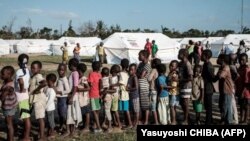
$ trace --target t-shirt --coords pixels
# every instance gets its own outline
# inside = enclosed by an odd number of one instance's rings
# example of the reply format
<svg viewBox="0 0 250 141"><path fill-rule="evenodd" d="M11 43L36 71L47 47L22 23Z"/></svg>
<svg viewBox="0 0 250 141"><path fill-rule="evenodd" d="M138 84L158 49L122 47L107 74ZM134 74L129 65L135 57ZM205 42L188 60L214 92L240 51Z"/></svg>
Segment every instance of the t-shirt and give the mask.
<svg viewBox="0 0 250 141"><path fill-rule="evenodd" d="M9 110L13 109L17 106L18 102L17 101L17 97L14 91L14 84L13 81L9 82L5 84L4 83L0 90L0 96L2 104L1 102L1 108L5 110ZM2 92L3 94L4 90L5 92L8 87L9 94L5 95L5 97L2 96Z"/></svg>
<svg viewBox="0 0 250 141"><path fill-rule="evenodd" d="M90 92L87 91L79 93L79 99L80 107L83 107L89 105L90 101L89 97L89 93ZM86 77L84 75L81 79L80 77L78 88L84 88L84 85L88 85L88 82Z"/></svg>
<svg viewBox="0 0 250 141"><path fill-rule="evenodd" d="M146 63L140 63L137 69L137 73L138 79L148 79L149 76L151 71L151 67L149 63L144 64ZM140 78L140 77L144 70L145 72L146 70L146 74L145 78Z"/></svg>
<svg viewBox="0 0 250 141"><path fill-rule="evenodd" d="M200 98L201 92L201 91L199 90L204 89L204 84L203 80L201 76L197 76L199 77L195 77L193 80L192 89L192 98L191 96L192 100L198 100Z"/></svg>
<svg viewBox="0 0 250 141"><path fill-rule="evenodd" d="M98 98L100 97L99 90L99 84L100 80L102 77L100 73L98 72L92 72L89 74L88 81L90 84L90 89L89 94L90 98Z"/></svg>
<svg viewBox="0 0 250 141"><path fill-rule="evenodd" d="M71 90L75 87L78 87L79 83L79 73L77 71L73 71L73 73L72 71L69 77L69 87L71 91L73 91Z"/></svg>
<svg viewBox="0 0 250 141"><path fill-rule="evenodd" d="M129 100L129 94L127 90L126 89L127 84L128 82L129 76L127 72L120 72L119 85L120 83L120 95L121 93L120 98L121 101L125 101Z"/></svg>
<svg viewBox="0 0 250 141"><path fill-rule="evenodd" d="M158 73L156 69L152 69L152 70L148 78L148 81L150 85L150 90L152 91L156 91L155 81L157 78L158 77Z"/></svg>
<svg viewBox="0 0 250 141"><path fill-rule="evenodd" d="M110 87L109 80L110 82L110 78L108 77L102 77L102 85L103 89L109 88Z"/></svg>
<svg viewBox="0 0 250 141"><path fill-rule="evenodd" d="M137 76L130 76L128 80L128 84L127 84L129 88L135 88L136 86L135 82L134 84L134 79L138 79ZM139 97L139 88L132 91L129 91L129 96L130 100L134 99Z"/></svg>
<svg viewBox="0 0 250 141"><path fill-rule="evenodd" d="M219 72L220 72L219 78L220 76L219 85L219 89L221 94L226 94L230 95L234 94L235 90L234 89L234 85L233 80L232 80L229 66L224 66L226 67L220 68Z"/></svg>
<svg viewBox="0 0 250 141"><path fill-rule="evenodd" d="M185 62L180 62L179 67L179 81L180 91L184 93L191 93L192 87L192 81L188 81L188 82L182 80L185 80L189 78L189 76L193 76L193 72L192 67L189 61Z"/></svg>
<svg viewBox="0 0 250 141"><path fill-rule="evenodd" d="M155 44L153 44L152 49L152 55L155 56L155 54L156 54L158 50L158 46Z"/></svg>
<svg viewBox="0 0 250 141"><path fill-rule="evenodd" d="M32 76L30 80L29 95L30 93L30 103L34 103L38 102L42 100L46 100L46 97L44 93L44 89L43 88L39 91L41 92L37 94L34 94L34 90L40 85L40 82L44 80L43 76L41 74L37 74L33 76Z"/></svg>
<svg viewBox="0 0 250 141"><path fill-rule="evenodd" d="M227 55L236 53L235 50L234 46L232 44L228 44L230 45L225 46L224 52L226 53L224 54L228 54Z"/></svg>
<svg viewBox="0 0 250 141"><path fill-rule="evenodd" d="M236 90L238 91L236 91L238 95L239 95L243 94L244 98L246 98L250 99L250 89L246 89L245 86L245 84L249 84L250 82L250 67L246 66L241 67L243 66L241 66L238 70L238 72L240 76L236 81Z"/></svg>
<svg viewBox="0 0 250 141"><path fill-rule="evenodd" d="M205 87L204 85L204 93L212 94L214 91L213 81L215 77L214 72L214 68L211 62L204 62L202 72L202 76L204 83Z"/></svg>
<svg viewBox="0 0 250 141"><path fill-rule="evenodd" d="M45 87L46 102L46 111L51 111L55 110L55 104L56 94L53 88L51 88L47 87L46 89Z"/></svg>
<svg viewBox="0 0 250 141"><path fill-rule="evenodd" d="M151 54L152 48L152 44L149 42L148 41L145 45L145 49L147 50L149 54Z"/></svg>
<svg viewBox="0 0 250 141"><path fill-rule="evenodd" d="M104 55L104 47L103 46L99 46L98 49L98 55Z"/></svg>
<svg viewBox="0 0 250 141"><path fill-rule="evenodd" d="M76 46L73 51L75 54L79 54L80 52L80 47L78 46Z"/></svg>
<svg viewBox="0 0 250 141"><path fill-rule="evenodd" d="M166 89L162 89L161 91L161 86L166 87L168 82L168 78L166 76L162 75L161 75L157 78L157 82L156 86L157 84L157 89L159 97L162 97L160 98L169 96L169 94L167 90Z"/></svg>
<svg viewBox="0 0 250 141"><path fill-rule="evenodd" d="M29 68L24 69L26 70L26 72L25 76L22 69L18 69L16 72L15 83L15 91L18 92L20 91L20 87L18 81L19 78L22 78L24 83L24 89L28 90L29 86L30 77L30 73L28 69Z"/></svg>
<svg viewBox="0 0 250 141"><path fill-rule="evenodd" d="M63 77L58 79L57 82L57 86L56 84L57 90L62 92L62 95L57 95L57 97L68 97L68 95L71 91L70 87L69 86L69 82L66 76Z"/></svg>
<svg viewBox="0 0 250 141"><path fill-rule="evenodd" d="M188 45L188 50L189 54L193 53L194 49L194 45L190 45L189 47Z"/></svg>
<svg viewBox="0 0 250 141"><path fill-rule="evenodd" d="M112 76L110 79L110 85L113 85L118 83L118 76ZM113 92L113 96L118 97L116 96L120 96L119 95L118 91L119 93L119 87L117 86L115 86L112 88L116 90L114 94Z"/></svg>
<svg viewBox="0 0 250 141"><path fill-rule="evenodd" d="M178 89L178 75L176 71L172 71L174 72L170 72L168 77L169 81L169 85L173 87L176 87L171 89L169 91L170 96L171 95L178 95L178 91L177 93Z"/></svg>

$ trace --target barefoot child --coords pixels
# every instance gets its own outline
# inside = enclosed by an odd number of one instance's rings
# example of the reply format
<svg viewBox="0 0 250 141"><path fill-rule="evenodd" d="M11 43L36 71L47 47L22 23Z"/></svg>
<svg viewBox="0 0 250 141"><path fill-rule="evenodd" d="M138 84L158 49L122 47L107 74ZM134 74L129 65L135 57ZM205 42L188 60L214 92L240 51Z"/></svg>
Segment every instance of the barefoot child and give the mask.
<svg viewBox="0 0 250 141"><path fill-rule="evenodd" d="M89 93L88 93L90 88L89 87L87 79L84 75L87 69L87 66L83 63L81 63L77 65L77 70L79 74L79 83L78 87L79 99L82 115L84 118L85 116L85 124L83 130L82 128L82 133L86 133L90 131L90 113L91 109L90 104Z"/></svg>
<svg viewBox="0 0 250 141"><path fill-rule="evenodd" d="M136 73L137 68L136 64L131 64L129 67L129 73L130 75L128 80L127 89L129 92L129 102L130 108L132 112L133 116L133 125L135 129L139 123L140 106L139 97L139 90L138 79Z"/></svg>
<svg viewBox="0 0 250 141"><path fill-rule="evenodd" d="M3 80L3 84L0 90L0 98L2 105L1 105L3 113L8 129L7 136L7 140L10 141L14 141L14 135L13 118L14 114L15 116L16 111L16 107L18 103L17 101L17 97L14 91L14 83L12 79L14 75L15 71L13 67L11 66L6 66L2 68L1 73L1 79Z"/></svg>
<svg viewBox="0 0 250 141"><path fill-rule="evenodd" d="M200 119L200 115L203 109L203 105L204 91L204 84L203 80L201 76L202 67L199 65L195 65L194 69L193 73L194 71L194 76L192 84L192 94L191 99L192 97L194 111L196 112L196 124L199 125L200 125L201 121Z"/></svg>
<svg viewBox="0 0 250 141"><path fill-rule="evenodd" d="M33 61L31 65L31 69L32 75L30 81L29 94L30 92L30 102L33 106L34 108L36 121L37 119L39 123L39 136L40 140L44 140L45 136L44 137L45 124L44 120L45 116L46 100L46 95L44 94L44 90L43 90L46 85L46 81L40 73L42 68L42 63L39 61Z"/></svg>
<svg viewBox="0 0 250 141"><path fill-rule="evenodd" d="M176 110L179 105L178 84L179 83L178 76L179 75L178 70L178 62L177 60L173 60L170 62L169 69L170 71L168 76L169 82L169 84L168 84L170 88L169 91L170 108L171 121L171 125L175 125L177 124L176 117L177 110Z"/></svg>
<svg viewBox="0 0 250 141"><path fill-rule="evenodd" d="M46 76L47 86L45 89L45 94L47 98L46 104L46 108L47 118L49 125L48 134L47 132L47 137L50 139L55 137L54 129L55 127L55 115L54 117L55 107L56 93L54 89L55 86L54 85L56 81L57 78L55 74L51 73Z"/></svg>
<svg viewBox="0 0 250 141"><path fill-rule="evenodd" d="M18 104L20 115L20 119L22 119L24 123L23 141L30 141L30 131L31 127L30 116L30 112L29 97L28 90L29 86L30 74L28 69L27 66L29 59L28 55L24 54L20 54L18 57L18 64L20 68L16 71L15 82L15 92L17 96Z"/></svg>
<svg viewBox="0 0 250 141"><path fill-rule="evenodd" d="M64 125L66 129L66 126L67 112L64 111L67 111L67 101L68 95L70 92L71 91L69 87L69 82L66 76L67 69L67 65L65 64L59 64L57 71L58 73L59 78L58 78L56 86L57 108L59 119L59 132L62 133L64 129L63 128Z"/></svg>

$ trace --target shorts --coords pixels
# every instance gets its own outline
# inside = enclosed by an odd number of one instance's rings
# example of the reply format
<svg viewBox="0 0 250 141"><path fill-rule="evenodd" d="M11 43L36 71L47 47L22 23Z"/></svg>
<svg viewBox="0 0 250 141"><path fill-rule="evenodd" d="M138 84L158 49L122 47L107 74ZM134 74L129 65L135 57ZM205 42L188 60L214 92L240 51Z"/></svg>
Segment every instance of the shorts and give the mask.
<svg viewBox="0 0 250 141"><path fill-rule="evenodd" d="M96 111L101 109L100 103L100 99L98 98L91 98L90 101L91 105L91 109L92 111Z"/></svg>
<svg viewBox="0 0 250 141"><path fill-rule="evenodd" d="M170 95L170 107L177 106L179 106L179 96L177 95Z"/></svg>
<svg viewBox="0 0 250 141"><path fill-rule="evenodd" d="M50 128L53 129L55 128L55 119L54 112L56 111L52 110L54 111L47 111L47 118L49 125Z"/></svg>
<svg viewBox="0 0 250 141"><path fill-rule="evenodd" d="M46 103L42 101L40 101L35 103L34 104L35 118L37 119L41 119L46 117L45 116Z"/></svg>
<svg viewBox="0 0 250 141"><path fill-rule="evenodd" d="M87 114L91 112L91 108L90 105L88 105L81 107L82 116L83 115Z"/></svg>
<svg viewBox="0 0 250 141"><path fill-rule="evenodd" d="M119 111L129 111L129 100L125 101L119 101Z"/></svg>
<svg viewBox="0 0 250 141"><path fill-rule="evenodd" d="M112 102L111 111L115 111L113 112L118 111L118 107L119 103L118 104L119 100L119 96L113 96Z"/></svg>
<svg viewBox="0 0 250 141"><path fill-rule="evenodd" d="M196 101L193 101L193 107L195 112L202 112L203 108L202 102L201 104L198 100L194 100Z"/></svg>
<svg viewBox="0 0 250 141"><path fill-rule="evenodd" d="M130 105L129 103L131 111L136 112L134 113L139 113L140 111L140 105L139 98L136 98L128 100L130 101Z"/></svg>
<svg viewBox="0 0 250 141"><path fill-rule="evenodd" d="M65 121L67 117L67 112L64 111L67 111L67 97L58 97L57 100L57 104L58 116L64 119Z"/></svg>
<svg viewBox="0 0 250 141"><path fill-rule="evenodd" d="M151 91L150 94L150 107L151 111L156 111L157 103L157 92L155 91Z"/></svg>
<svg viewBox="0 0 250 141"><path fill-rule="evenodd" d="M14 109L8 109L4 110L3 108L2 112L3 110L3 114L5 117L10 116L14 116L16 112L16 108L12 108Z"/></svg>
<svg viewBox="0 0 250 141"><path fill-rule="evenodd" d="M20 114L20 119L23 119L30 118L31 114L30 116L30 107L29 100L27 99L25 100L23 100L18 102L18 106Z"/></svg>

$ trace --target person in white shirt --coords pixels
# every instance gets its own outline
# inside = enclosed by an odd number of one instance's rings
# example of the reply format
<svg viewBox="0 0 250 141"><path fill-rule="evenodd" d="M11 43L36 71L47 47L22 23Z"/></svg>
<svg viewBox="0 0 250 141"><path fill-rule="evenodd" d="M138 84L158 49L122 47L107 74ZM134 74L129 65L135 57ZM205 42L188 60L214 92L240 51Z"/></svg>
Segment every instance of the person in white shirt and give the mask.
<svg viewBox="0 0 250 141"><path fill-rule="evenodd" d="M52 138L56 137L54 136L55 120L54 111L55 113L55 107L56 93L54 89L54 85L56 81L57 78L55 74L51 73L46 76L47 85L49 85L45 88L46 102L46 108L47 118L49 125L49 129L47 135L49 139Z"/></svg>

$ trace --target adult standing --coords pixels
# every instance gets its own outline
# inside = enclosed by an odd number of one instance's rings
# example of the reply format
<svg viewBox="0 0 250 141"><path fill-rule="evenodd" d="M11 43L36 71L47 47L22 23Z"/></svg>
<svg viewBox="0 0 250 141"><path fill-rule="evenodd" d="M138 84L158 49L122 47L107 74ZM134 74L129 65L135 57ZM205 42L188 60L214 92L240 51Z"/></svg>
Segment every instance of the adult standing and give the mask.
<svg viewBox="0 0 250 141"><path fill-rule="evenodd" d="M96 49L98 55L99 61L102 65L104 62L104 51L103 42L101 42L100 45L98 45Z"/></svg>
<svg viewBox="0 0 250 141"><path fill-rule="evenodd" d="M64 46L61 47L60 49L61 49L63 53L62 56L63 64L67 64L68 60L68 49L67 42L64 42Z"/></svg>
<svg viewBox="0 0 250 141"><path fill-rule="evenodd" d="M155 44L155 40L153 40L152 43L152 59L156 58L158 50L158 46Z"/></svg>
<svg viewBox="0 0 250 141"><path fill-rule="evenodd" d="M151 58L152 46L152 44L149 40L149 38L146 39L146 45L145 43L144 50L146 50L148 52L149 56L149 58L148 58L150 62Z"/></svg>
<svg viewBox="0 0 250 141"><path fill-rule="evenodd" d="M189 43L186 48L187 49L189 54L188 59L191 64L192 64L193 58L194 44L195 43L191 40L189 40Z"/></svg>
<svg viewBox="0 0 250 141"><path fill-rule="evenodd" d="M74 57L75 58L80 62L80 48L81 50L80 45L81 44L77 43L76 46L73 51Z"/></svg>
<svg viewBox="0 0 250 141"><path fill-rule="evenodd" d="M237 57L239 60L240 54L245 53L247 53L250 49L249 47L248 49L245 45L245 44L244 40L241 40L239 44L239 47L237 51Z"/></svg>

